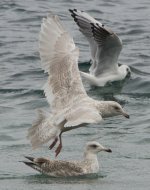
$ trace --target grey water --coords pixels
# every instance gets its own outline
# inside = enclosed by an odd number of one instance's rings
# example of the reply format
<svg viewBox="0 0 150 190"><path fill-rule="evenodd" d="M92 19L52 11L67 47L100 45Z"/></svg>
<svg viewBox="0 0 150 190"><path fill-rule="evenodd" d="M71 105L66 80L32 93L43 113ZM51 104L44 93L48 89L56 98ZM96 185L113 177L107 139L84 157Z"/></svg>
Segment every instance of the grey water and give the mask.
<svg viewBox="0 0 150 190"><path fill-rule="evenodd" d="M60 189L64 190L68 189L95 190L101 189L120 190L147 190L150 186L150 73L150 0L92 0L94 1L86 0L79 1L71 0L44 0L4 0L0 2L0 190L4 190L8 189L15 190L17 189L22 190L30 189L35 190ZM52 178L42 175L19 162L23 160L25 155L38 156L45 156L54 159L54 151L49 151L47 145L38 150L33 151L29 142L26 137L27 132L36 116L36 109L40 108L45 109L49 108L42 89L47 77L41 69L38 48L38 37L42 18L46 16L50 10L60 16L66 28L73 37L76 44L80 49L80 56L79 61L81 70L88 70L90 57L88 45L86 40L79 31L68 11L71 7L86 11L117 33L122 40L123 44L123 48L119 58L119 63L123 63L129 65L133 70L131 78L122 82L111 84L104 88L91 88L84 82L85 87L89 95L95 99L104 100L115 100L119 102L130 115L130 119L126 119L120 116L106 119L102 125L90 125L85 128L81 128L64 134L63 139L64 148L57 159L81 159L84 146L86 142L93 139L112 149L112 154L100 153L98 158L101 167L98 176L75 178Z"/></svg>

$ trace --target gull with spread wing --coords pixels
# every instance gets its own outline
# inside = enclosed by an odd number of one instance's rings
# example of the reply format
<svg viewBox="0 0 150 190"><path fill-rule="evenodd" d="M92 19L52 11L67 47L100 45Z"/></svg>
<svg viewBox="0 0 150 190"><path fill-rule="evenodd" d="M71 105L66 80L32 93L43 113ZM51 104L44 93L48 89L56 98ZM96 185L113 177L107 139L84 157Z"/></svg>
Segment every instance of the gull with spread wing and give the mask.
<svg viewBox="0 0 150 190"><path fill-rule="evenodd" d="M131 72L130 68L126 65L122 65L118 64L118 58L120 53L122 49L122 43L119 37L110 29L106 27L98 21L85 12L75 9L73 10L69 10L71 13L71 15L74 19L83 35L86 37L89 43L91 54L92 64L89 70L90 73L81 72L82 77L85 78L90 85L99 86L104 86L109 82L117 81L125 79L125 78L131 74Z"/></svg>
<svg viewBox="0 0 150 190"><path fill-rule="evenodd" d="M41 110L38 111L38 116L37 120L33 123L32 127L28 131L28 137L31 143L33 148L37 148L52 139L52 143L50 146L50 150L54 147L59 139L59 144L56 150L56 156L58 155L62 147L62 141L61 137L62 133L70 130L76 128L84 126L91 123L100 123L102 120L102 118L114 116L118 115L122 115L129 119L129 115L122 109L121 105L116 102L112 101L98 101L93 99L88 96L83 86L79 71L78 66L79 49L75 45L73 40L68 33L64 28L59 19L57 15L49 14L46 19L44 17L41 27L40 35L39 39L41 63L42 67L48 74L48 80L44 88L45 95L50 105L50 113L47 113Z"/></svg>

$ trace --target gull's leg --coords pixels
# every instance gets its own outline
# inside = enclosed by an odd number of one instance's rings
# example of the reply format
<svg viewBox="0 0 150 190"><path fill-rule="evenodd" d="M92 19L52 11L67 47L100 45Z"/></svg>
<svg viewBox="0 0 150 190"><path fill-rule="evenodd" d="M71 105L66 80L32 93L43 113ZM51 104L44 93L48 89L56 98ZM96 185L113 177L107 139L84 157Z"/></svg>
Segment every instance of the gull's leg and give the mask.
<svg viewBox="0 0 150 190"><path fill-rule="evenodd" d="M49 147L50 150L55 146L58 140L58 138L57 136Z"/></svg>
<svg viewBox="0 0 150 190"><path fill-rule="evenodd" d="M59 140L60 142L55 152L56 153L55 156L56 158L60 152L62 148L62 137L61 139L62 131L59 136Z"/></svg>

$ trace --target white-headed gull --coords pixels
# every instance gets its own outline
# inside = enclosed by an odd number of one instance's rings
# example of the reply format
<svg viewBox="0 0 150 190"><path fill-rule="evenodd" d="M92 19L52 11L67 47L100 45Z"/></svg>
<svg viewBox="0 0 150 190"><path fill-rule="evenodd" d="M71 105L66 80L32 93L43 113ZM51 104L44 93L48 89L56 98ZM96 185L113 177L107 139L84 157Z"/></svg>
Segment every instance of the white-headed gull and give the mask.
<svg viewBox="0 0 150 190"><path fill-rule="evenodd" d="M71 15L74 19L83 35L86 37L89 43L91 54L92 64L89 70L89 73L81 72L82 77L85 78L90 85L100 86L104 86L109 82L117 81L125 79L127 76L131 74L131 71L128 65L122 65L118 64L118 58L120 53L122 49L122 43L119 37L110 29L106 27L88 14L83 11L80 11L76 9L73 10L69 10L71 13Z"/></svg>

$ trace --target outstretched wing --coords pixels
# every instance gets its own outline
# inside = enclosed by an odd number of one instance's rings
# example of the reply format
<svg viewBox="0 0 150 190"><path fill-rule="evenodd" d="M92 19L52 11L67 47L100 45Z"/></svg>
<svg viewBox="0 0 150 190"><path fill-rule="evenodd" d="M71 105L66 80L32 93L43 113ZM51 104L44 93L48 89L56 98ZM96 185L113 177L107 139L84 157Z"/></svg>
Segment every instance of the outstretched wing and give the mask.
<svg viewBox="0 0 150 190"><path fill-rule="evenodd" d="M92 59L97 63L95 68L94 66L94 72L93 70L95 76L97 76L101 74L107 72L115 72L118 67L117 63L118 57L122 48L122 43L118 36L112 31L106 27L86 13L85 12L74 9L69 11L73 14L71 14L75 21L78 25L81 32L85 35L89 42L90 46Z"/></svg>
<svg viewBox="0 0 150 190"><path fill-rule="evenodd" d="M97 63L98 63L94 73L95 75L96 76L97 76L106 72L108 73L115 72L117 71L118 67L117 60L122 48L122 43L118 36L110 30L105 28L98 24L92 24L92 32L95 40L98 46L95 58Z"/></svg>
<svg viewBox="0 0 150 190"><path fill-rule="evenodd" d="M41 28L39 41L40 51L41 62L43 69L49 74L48 80L44 88L44 91L48 101L50 104L53 111L62 110L70 105L74 101L83 97L87 95L83 86L80 75L78 67L78 63L79 51L76 47L73 40L63 27L58 17L51 14L49 14L45 20L44 18Z"/></svg>
<svg viewBox="0 0 150 190"><path fill-rule="evenodd" d="M90 46L91 56L93 61L94 61L97 49L97 44L94 39L91 28L91 23L99 23L96 20L86 13L82 11L80 11L76 9L73 10L69 9L70 13L71 11L71 16L73 17L75 22L76 22L79 27L80 32L81 31L88 41Z"/></svg>

